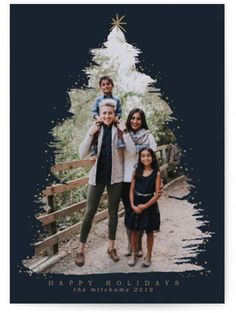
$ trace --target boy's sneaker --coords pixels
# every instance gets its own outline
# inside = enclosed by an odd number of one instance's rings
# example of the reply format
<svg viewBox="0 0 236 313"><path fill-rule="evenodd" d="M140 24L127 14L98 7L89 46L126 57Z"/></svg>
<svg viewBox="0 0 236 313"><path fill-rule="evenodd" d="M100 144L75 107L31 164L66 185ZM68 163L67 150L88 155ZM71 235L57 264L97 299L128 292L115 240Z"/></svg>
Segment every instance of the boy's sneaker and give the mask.
<svg viewBox="0 0 236 313"><path fill-rule="evenodd" d="M126 146L123 140L123 138L119 138L117 141L116 149L125 149Z"/></svg>
<svg viewBox="0 0 236 313"><path fill-rule="evenodd" d="M90 152L91 150L90 156L94 156L97 155L97 146L91 146Z"/></svg>

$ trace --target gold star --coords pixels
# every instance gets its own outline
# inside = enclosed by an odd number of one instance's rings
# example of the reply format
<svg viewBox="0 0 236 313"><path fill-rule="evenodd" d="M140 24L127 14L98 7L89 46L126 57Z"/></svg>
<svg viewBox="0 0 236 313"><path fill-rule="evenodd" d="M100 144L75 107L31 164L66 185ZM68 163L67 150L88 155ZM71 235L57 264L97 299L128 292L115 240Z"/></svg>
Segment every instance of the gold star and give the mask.
<svg viewBox="0 0 236 313"><path fill-rule="evenodd" d="M111 30L116 27L119 27L122 31L126 32L126 30L120 25L125 25L128 23L122 22L122 21L125 16L124 14L123 16L119 18L118 14L116 14L116 19L112 18L112 26L110 30Z"/></svg>

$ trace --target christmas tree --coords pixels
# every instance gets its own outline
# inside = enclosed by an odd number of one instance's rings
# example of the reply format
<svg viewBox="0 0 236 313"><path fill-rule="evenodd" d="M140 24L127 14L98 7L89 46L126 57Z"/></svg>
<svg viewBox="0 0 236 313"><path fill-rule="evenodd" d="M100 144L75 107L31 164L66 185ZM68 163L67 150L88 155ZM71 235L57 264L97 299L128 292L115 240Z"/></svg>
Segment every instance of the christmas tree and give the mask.
<svg viewBox="0 0 236 313"><path fill-rule="evenodd" d="M155 87L156 81L136 67L140 66L138 57L141 52L138 48L128 43L124 35L124 31L122 19L117 16L115 21L113 18L113 26L109 34L106 42L104 42L101 48L91 49L92 59L90 66L83 70L89 79L87 85L80 88L71 89L69 93L71 104L70 111L74 116L65 120L61 125L57 125L53 130L53 134L56 139L55 143L56 153L56 162L61 162L68 161L79 158L78 151L78 146L82 141L88 129L93 121L91 111L92 104L97 96L101 93L98 82L101 76L107 75L111 76L114 82L113 94L118 95L121 101L122 107L122 119L125 121L130 110L134 108L140 108L145 112L149 128L159 144L170 143L175 139L173 134L167 126L168 122L172 119L172 112L167 102L162 99L160 89Z"/></svg>

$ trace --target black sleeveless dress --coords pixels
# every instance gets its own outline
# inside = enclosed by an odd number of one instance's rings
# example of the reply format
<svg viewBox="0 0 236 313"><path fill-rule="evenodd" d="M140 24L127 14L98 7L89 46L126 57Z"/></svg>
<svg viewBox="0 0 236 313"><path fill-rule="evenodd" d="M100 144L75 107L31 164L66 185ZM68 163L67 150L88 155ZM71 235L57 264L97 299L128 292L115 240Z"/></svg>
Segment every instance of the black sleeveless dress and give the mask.
<svg viewBox="0 0 236 313"><path fill-rule="evenodd" d="M142 230L147 232L158 231L160 230L160 214L157 202L143 211L141 214L137 214L132 210L131 214L127 215L126 227L132 231L140 231ZM147 177L143 176L140 178L135 180L134 203L135 207L139 204L144 204L148 202L154 195L156 182L157 170L153 170L153 172Z"/></svg>

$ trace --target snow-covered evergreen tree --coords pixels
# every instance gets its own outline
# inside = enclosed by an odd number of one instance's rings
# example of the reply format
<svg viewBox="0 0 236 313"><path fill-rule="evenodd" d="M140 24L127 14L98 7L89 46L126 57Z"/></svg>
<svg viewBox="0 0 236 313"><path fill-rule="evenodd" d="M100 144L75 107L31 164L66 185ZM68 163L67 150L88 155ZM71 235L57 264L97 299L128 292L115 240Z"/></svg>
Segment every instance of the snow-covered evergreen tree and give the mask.
<svg viewBox="0 0 236 313"><path fill-rule="evenodd" d="M91 49L92 61L89 67L84 69L88 79L88 85L80 89L74 89L70 90L69 94L71 102L70 112L73 113L73 117L64 121L65 122L57 126L52 130L56 140L55 145L57 151L56 162L67 161L79 158L78 151L79 145L92 122L93 121L91 111L92 104L97 96L101 93L98 83L101 76L107 75L111 76L114 82L113 94L118 95L121 101L123 113L121 118L125 121L131 108L140 108L144 110L150 130L156 138L157 142L167 143L173 140L174 136L166 126L166 122L170 121L172 112L168 104L161 97L160 90L155 87L156 81L148 75L138 70L137 66L139 62L138 57L141 52L140 50L126 41L124 34L120 28L115 26L111 31L101 48Z"/></svg>

